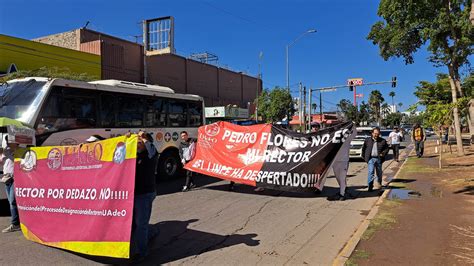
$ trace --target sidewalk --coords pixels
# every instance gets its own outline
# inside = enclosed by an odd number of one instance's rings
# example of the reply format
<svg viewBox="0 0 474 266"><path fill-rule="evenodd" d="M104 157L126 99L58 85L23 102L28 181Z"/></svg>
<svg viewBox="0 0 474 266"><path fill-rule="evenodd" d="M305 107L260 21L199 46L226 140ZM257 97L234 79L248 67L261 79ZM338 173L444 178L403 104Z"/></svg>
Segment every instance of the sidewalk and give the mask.
<svg viewBox="0 0 474 266"><path fill-rule="evenodd" d="M443 153L443 170L438 170L438 155L434 153L435 142L427 142L424 157L419 159L412 153L395 180L389 185L392 189L380 205L378 213L371 221L369 226L362 236L346 265L404 265L411 264L422 265L445 264L468 265L474 265L474 148L466 149L466 157L456 157L456 153Z"/></svg>

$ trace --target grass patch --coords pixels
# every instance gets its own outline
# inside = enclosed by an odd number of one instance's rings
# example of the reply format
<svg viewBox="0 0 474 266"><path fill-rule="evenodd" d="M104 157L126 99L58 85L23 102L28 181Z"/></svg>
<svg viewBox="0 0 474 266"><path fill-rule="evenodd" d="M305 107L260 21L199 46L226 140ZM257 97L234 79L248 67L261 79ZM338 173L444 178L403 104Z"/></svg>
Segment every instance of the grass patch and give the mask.
<svg viewBox="0 0 474 266"><path fill-rule="evenodd" d="M353 253L351 254L350 258L346 261L345 265L348 266L356 266L358 265L356 261L359 260L363 259L367 259L369 258L371 254L367 251L358 249L355 249Z"/></svg>
<svg viewBox="0 0 474 266"><path fill-rule="evenodd" d="M371 239L376 232L382 229L390 229L396 222L396 218L392 211L394 207L396 207L402 204L400 200L385 200L380 207L379 211L375 217L371 221L368 227L360 239L367 240Z"/></svg>
<svg viewBox="0 0 474 266"><path fill-rule="evenodd" d="M417 158L408 158L406 163L403 166L398 174L397 178L403 179L410 178L411 175L415 173L432 173L439 172L438 168L424 165L417 161Z"/></svg>

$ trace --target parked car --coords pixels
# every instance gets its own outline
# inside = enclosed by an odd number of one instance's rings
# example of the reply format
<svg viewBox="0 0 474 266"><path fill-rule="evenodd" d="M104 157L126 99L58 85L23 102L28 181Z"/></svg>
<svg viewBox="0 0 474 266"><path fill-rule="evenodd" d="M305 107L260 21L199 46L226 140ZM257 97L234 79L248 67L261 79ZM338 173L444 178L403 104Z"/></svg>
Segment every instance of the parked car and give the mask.
<svg viewBox="0 0 474 266"><path fill-rule="evenodd" d="M355 138L351 141L350 145L349 158L356 159L363 159L362 152L362 148L365 138Z"/></svg>
<svg viewBox="0 0 474 266"><path fill-rule="evenodd" d="M426 128L425 129L425 133L427 137L434 135L435 133L433 129L434 128L428 127Z"/></svg>
<svg viewBox="0 0 474 266"><path fill-rule="evenodd" d="M365 139L371 136L372 127L357 127L356 130L357 130L357 134L353 140L351 141L349 154L349 158L357 159L361 159L363 158L362 153L362 147Z"/></svg>

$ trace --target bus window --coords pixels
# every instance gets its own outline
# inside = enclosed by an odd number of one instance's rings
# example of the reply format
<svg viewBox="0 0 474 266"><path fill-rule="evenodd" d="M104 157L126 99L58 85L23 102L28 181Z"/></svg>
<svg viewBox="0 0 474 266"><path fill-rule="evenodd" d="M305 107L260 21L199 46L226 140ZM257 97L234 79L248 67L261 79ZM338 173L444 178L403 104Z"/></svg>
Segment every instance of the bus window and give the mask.
<svg viewBox="0 0 474 266"><path fill-rule="evenodd" d="M181 101L172 99L174 100L169 100L169 112L168 116L169 118L169 122L168 126L173 127L185 127L187 122L187 106L186 102Z"/></svg>
<svg viewBox="0 0 474 266"><path fill-rule="evenodd" d="M162 127L166 126L167 103L164 99L160 98L150 98L146 100L145 122L145 126L148 127Z"/></svg>
<svg viewBox="0 0 474 266"><path fill-rule="evenodd" d="M112 95L106 94L102 94L101 96L100 115L99 113L102 127L107 128L115 127L115 116L116 112L115 107L115 102L116 104L115 97Z"/></svg>
<svg viewBox="0 0 474 266"><path fill-rule="evenodd" d="M143 120L144 108L142 100L140 98L131 96L120 96L118 99L118 114L116 127L143 127Z"/></svg>
<svg viewBox="0 0 474 266"><path fill-rule="evenodd" d="M39 117L39 122L37 128L38 135L39 134L58 131L62 131L68 129L91 128L96 127L96 102L95 98L86 96L76 93L73 95L65 95L61 94L62 88L54 88L47 100L45 107Z"/></svg>
<svg viewBox="0 0 474 266"><path fill-rule="evenodd" d="M202 112L203 114L202 106L202 102L189 102L188 105L189 121L188 126L191 127L198 127L202 125Z"/></svg>

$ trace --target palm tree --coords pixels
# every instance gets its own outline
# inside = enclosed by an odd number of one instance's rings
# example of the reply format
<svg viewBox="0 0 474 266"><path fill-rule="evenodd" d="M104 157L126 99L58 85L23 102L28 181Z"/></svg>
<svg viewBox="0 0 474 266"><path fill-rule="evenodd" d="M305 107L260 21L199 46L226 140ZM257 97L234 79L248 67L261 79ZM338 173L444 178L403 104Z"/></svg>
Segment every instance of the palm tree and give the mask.
<svg viewBox="0 0 474 266"><path fill-rule="evenodd" d="M400 108L401 111L401 108L403 105L404 104L400 102L398 105Z"/></svg>
<svg viewBox="0 0 474 266"><path fill-rule="evenodd" d="M311 110L312 108L313 113L316 113L317 109L317 104L316 103L312 103L311 106Z"/></svg>
<svg viewBox="0 0 474 266"><path fill-rule="evenodd" d="M396 95L394 91L391 91L389 94L390 97L392 97L392 105L394 105L394 99L395 95Z"/></svg>
<svg viewBox="0 0 474 266"><path fill-rule="evenodd" d="M384 101L384 99L380 91L376 90L375 90L371 92L369 98L369 105L371 108L371 112L374 120L380 125L381 121L381 105Z"/></svg>
<svg viewBox="0 0 474 266"><path fill-rule="evenodd" d="M381 114L384 119L388 114L390 114L392 110L389 104L387 103L383 103L381 106Z"/></svg>

